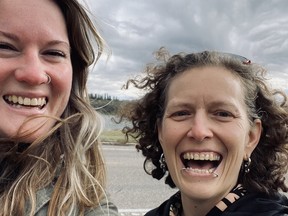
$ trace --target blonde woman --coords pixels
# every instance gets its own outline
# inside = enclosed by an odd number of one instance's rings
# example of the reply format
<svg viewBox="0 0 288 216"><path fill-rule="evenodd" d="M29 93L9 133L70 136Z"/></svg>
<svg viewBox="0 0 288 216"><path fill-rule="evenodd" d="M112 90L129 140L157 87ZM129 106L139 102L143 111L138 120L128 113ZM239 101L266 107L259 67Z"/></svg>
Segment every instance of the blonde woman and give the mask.
<svg viewBox="0 0 288 216"><path fill-rule="evenodd" d="M105 192L105 168L99 146L98 138L101 131L101 123L97 114L93 109L89 102L86 89L86 84L89 66L99 58L103 49L103 41L84 9L76 0L24 0L0 0L0 95L0 138L0 216L47 215L51 216L70 215L117 215L117 209L108 199ZM94 39L99 48L95 52L92 45Z"/></svg>

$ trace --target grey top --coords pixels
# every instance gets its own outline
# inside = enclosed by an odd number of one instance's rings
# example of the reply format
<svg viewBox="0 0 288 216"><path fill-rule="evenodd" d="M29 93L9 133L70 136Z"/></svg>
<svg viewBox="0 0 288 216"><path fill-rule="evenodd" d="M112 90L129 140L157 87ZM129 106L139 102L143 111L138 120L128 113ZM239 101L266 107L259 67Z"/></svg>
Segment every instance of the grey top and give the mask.
<svg viewBox="0 0 288 216"><path fill-rule="evenodd" d="M36 197L36 208L34 216L45 216L47 215L48 207L52 192L53 192L53 186L51 185L52 186L48 187L42 189L37 192ZM108 200L102 200L97 208L93 209L90 209L85 212L85 216L96 216L94 215L101 216L118 216L118 212L117 208L113 203ZM77 208L75 207L69 216L78 216L77 212L78 212ZM29 215L28 213L30 208L29 205L26 209L26 214L24 215Z"/></svg>

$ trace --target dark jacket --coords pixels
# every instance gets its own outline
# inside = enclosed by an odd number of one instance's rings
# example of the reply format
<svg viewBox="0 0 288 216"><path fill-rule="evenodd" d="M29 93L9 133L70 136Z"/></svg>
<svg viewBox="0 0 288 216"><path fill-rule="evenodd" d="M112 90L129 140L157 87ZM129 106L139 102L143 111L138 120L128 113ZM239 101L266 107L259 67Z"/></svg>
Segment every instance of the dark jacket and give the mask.
<svg viewBox="0 0 288 216"><path fill-rule="evenodd" d="M281 194L280 193L274 196L269 196L265 194L259 193L248 193L239 199L226 208L224 212L222 212L215 206L206 216L281 216L288 215L288 201L287 197ZM176 197L177 193L163 203L157 208L152 210L145 214L145 216L169 216L170 205L180 200Z"/></svg>

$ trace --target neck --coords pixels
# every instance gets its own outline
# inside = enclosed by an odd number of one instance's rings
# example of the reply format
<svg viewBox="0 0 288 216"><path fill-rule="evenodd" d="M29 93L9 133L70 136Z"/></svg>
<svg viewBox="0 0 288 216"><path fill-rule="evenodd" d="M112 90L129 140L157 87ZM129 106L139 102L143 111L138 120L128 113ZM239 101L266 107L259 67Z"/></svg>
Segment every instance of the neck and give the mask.
<svg viewBox="0 0 288 216"><path fill-rule="evenodd" d="M214 207L216 206L219 201L219 199L212 199L212 198L208 200L207 199L203 200L192 200L188 197L183 194L181 194L182 207L183 209L182 216L206 216L209 211Z"/></svg>
<svg viewBox="0 0 288 216"><path fill-rule="evenodd" d="M225 201L225 203L221 200L225 197L228 202L228 203L232 204L237 200L246 195L246 191L241 184L238 184L230 193L221 196L208 199L197 200L189 198L189 197L182 193L181 195L182 207L183 209L182 216L206 216L209 211L216 206L220 211L224 211L227 207L227 205L229 206Z"/></svg>

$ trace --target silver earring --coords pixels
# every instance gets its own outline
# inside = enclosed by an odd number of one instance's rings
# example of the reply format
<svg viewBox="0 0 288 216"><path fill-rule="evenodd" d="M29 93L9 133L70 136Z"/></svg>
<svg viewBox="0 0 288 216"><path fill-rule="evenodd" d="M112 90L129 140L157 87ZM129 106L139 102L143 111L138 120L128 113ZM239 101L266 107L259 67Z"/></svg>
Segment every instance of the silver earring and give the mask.
<svg viewBox="0 0 288 216"><path fill-rule="evenodd" d="M159 160L160 166L160 167L163 171L164 174L167 170L167 164L166 163L164 154L162 153Z"/></svg>
<svg viewBox="0 0 288 216"><path fill-rule="evenodd" d="M246 160L244 160L243 164L244 162L244 171L245 173L249 173L250 172L251 158L250 157Z"/></svg>
<svg viewBox="0 0 288 216"><path fill-rule="evenodd" d="M46 74L47 78L47 80L46 84L49 84L51 81L51 79L50 75Z"/></svg>

